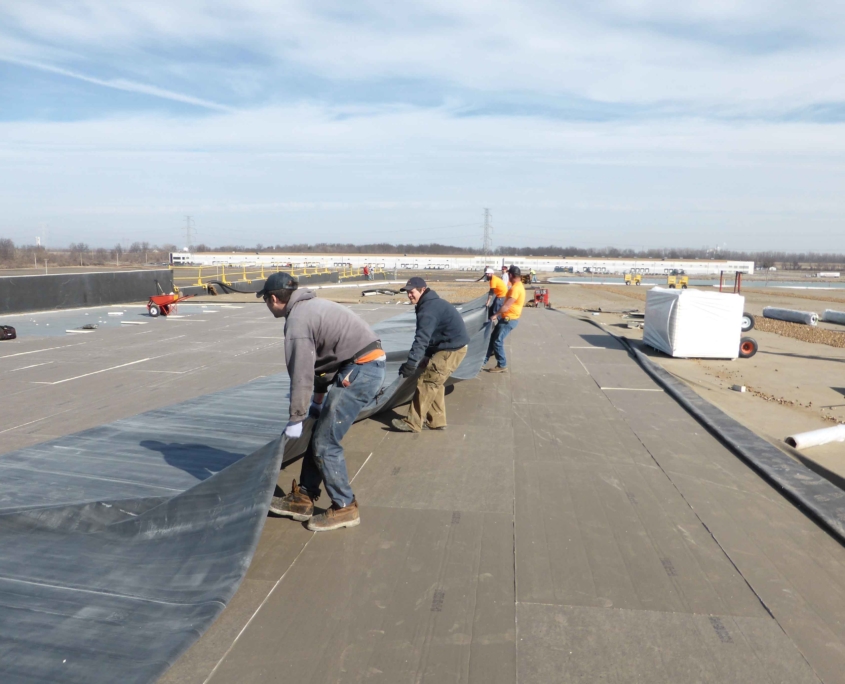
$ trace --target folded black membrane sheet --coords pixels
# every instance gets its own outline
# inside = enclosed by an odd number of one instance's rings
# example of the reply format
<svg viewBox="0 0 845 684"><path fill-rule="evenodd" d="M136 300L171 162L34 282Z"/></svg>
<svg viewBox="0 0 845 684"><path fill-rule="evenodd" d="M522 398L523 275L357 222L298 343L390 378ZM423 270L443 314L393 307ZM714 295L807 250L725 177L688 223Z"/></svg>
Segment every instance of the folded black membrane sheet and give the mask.
<svg viewBox="0 0 845 684"><path fill-rule="evenodd" d="M261 532L280 466L304 453L311 428L294 443L278 437L282 424L262 409L272 394L281 417L287 414L288 377L280 374L228 390L130 418L0 456L0 683L42 682L129 683L154 681L209 627L235 593L249 565ZM383 389L359 419L410 400L416 380L398 378L397 369L406 359L415 331L415 314L410 311L376 325L389 361ZM469 352L451 380L475 378L485 358L490 332L483 297L459 307L471 337Z"/></svg>

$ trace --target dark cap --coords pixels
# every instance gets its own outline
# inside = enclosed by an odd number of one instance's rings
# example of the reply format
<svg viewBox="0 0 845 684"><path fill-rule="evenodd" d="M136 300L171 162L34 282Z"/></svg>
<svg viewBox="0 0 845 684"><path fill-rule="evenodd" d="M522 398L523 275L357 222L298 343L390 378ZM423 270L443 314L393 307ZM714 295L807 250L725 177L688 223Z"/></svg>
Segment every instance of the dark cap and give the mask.
<svg viewBox="0 0 845 684"><path fill-rule="evenodd" d="M404 287L399 290L404 293L413 289L424 289L427 287L426 283L423 278L419 277L411 277L407 282Z"/></svg>
<svg viewBox="0 0 845 684"><path fill-rule="evenodd" d="M515 265L511 265L507 270L509 274L517 277L521 277L521 271L519 267Z"/></svg>
<svg viewBox="0 0 845 684"><path fill-rule="evenodd" d="M283 272L277 272L270 275L266 280L262 289L256 293L256 297L260 298L271 292L282 290L296 290L298 287L298 282L294 277L287 273Z"/></svg>

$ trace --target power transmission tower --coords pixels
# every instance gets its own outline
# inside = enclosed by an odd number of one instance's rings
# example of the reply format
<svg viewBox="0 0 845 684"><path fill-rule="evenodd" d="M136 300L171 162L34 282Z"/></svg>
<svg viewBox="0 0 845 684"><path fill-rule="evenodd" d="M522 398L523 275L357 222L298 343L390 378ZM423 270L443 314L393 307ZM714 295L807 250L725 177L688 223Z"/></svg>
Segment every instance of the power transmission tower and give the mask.
<svg viewBox="0 0 845 684"><path fill-rule="evenodd" d="M492 236L493 228L490 222L491 216L489 209L485 207L484 212L484 235L482 249L484 257L489 257L492 251Z"/></svg>
<svg viewBox="0 0 845 684"><path fill-rule="evenodd" d="M194 222L191 216L186 216L185 235L185 249L190 250L192 243L192 236L196 236L196 230L194 226Z"/></svg>

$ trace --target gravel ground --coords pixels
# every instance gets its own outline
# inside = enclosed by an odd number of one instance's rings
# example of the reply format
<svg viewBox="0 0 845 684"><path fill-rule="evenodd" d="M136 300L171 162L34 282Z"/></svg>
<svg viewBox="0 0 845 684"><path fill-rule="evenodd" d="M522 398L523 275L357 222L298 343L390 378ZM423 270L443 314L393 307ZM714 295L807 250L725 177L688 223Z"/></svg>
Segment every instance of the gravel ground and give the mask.
<svg viewBox="0 0 845 684"><path fill-rule="evenodd" d="M646 289L640 288L636 286L607 286L598 285L594 286L589 286L589 289L599 291L606 292L637 300L644 302L646 299L647 293L650 288Z"/></svg>
<svg viewBox="0 0 845 684"><path fill-rule="evenodd" d="M755 329L767 332L772 332L787 337L807 342L826 345L839 348L845 348L845 332L836 331L799 324L760 317L756 317Z"/></svg>
<svg viewBox="0 0 845 684"><path fill-rule="evenodd" d="M841 297L842 290L836 291L827 290L816 293L810 293L807 291L798 291L786 289L779 289L773 292L773 288L764 289L758 288L743 288L743 295L767 295L771 297L794 299L799 299L823 302L828 302L845 304L845 298ZM820 308L832 308L830 307L817 307Z"/></svg>

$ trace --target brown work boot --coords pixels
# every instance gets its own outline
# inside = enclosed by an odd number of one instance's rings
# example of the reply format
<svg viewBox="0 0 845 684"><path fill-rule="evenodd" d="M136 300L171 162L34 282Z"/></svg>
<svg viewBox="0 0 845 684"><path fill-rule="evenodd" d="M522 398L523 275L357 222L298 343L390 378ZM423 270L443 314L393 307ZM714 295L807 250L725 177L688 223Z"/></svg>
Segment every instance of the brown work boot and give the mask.
<svg viewBox="0 0 845 684"><path fill-rule="evenodd" d="M488 369L484 369L488 371L486 372L493 373L503 373L507 372L507 367L497 366L496 367Z"/></svg>
<svg viewBox="0 0 845 684"><path fill-rule="evenodd" d="M313 502L309 495L305 493L297 484L293 479L291 491L287 496L273 496L270 505L269 510L273 513L280 516L291 518L297 521L306 521L312 518L314 509Z"/></svg>
<svg viewBox="0 0 845 684"><path fill-rule="evenodd" d="M351 504L342 508L333 503L331 507L323 513L310 518L307 525L307 529L316 532L328 531L338 529L344 527L353 527L360 524L360 518L357 500L353 499Z"/></svg>

